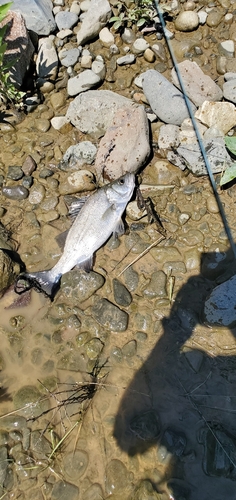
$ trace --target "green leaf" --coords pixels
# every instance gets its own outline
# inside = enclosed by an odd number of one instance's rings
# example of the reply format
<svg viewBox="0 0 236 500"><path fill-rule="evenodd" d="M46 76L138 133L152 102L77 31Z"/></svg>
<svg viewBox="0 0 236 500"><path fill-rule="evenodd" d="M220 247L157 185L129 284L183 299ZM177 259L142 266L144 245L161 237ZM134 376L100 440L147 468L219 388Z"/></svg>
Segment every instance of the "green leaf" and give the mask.
<svg viewBox="0 0 236 500"><path fill-rule="evenodd" d="M236 163L233 163L231 166L226 168L222 177L221 178L220 182L220 186L222 186L230 182L236 178Z"/></svg>
<svg viewBox="0 0 236 500"><path fill-rule="evenodd" d="M120 19L114 23L113 28L116 30L118 30L120 27L122 23L122 22Z"/></svg>
<svg viewBox="0 0 236 500"><path fill-rule="evenodd" d="M113 22L121 20L120 19L120 17L116 16L114 16L110 18L109 22Z"/></svg>
<svg viewBox="0 0 236 500"><path fill-rule="evenodd" d="M0 6L0 22L4 19L7 13L10 8L10 7L12 4L12 2L10 2Z"/></svg>
<svg viewBox="0 0 236 500"><path fill-rule="evenodd" d="M137 27L141 27L146 21L146 19L142 18L138 20L140 21L137 22Z"/></svg>
<svg viewBox="0 0 236 500"><path fill-rule="evenodd" d="M225 142L226 146L229 150L230 152L231 150L232 154L236 155L236 136L228 137L230 136L225 136Z"/></svg>

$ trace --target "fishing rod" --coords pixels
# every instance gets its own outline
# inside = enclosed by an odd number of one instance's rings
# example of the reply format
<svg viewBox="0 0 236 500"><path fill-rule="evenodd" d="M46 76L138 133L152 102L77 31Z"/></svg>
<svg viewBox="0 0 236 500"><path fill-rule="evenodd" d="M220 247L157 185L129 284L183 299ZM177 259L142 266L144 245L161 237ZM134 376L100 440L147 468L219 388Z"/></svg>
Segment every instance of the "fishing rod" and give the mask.
<svg viewBox="0 0 236 500"><path fill-rule="evenodd" d="M196 120L194 114L192 110L190 101L186 93L184 84L172 46L169 39L163 15L158 0L154 0L155 7L158 15L165 39L168 48L177 76L185 101L193 126L204 162L206 167L213 191L219 210L221 216L225 231L227 235L232 250L235 258L236 258L236 249L232 234L228 223L222 202L218 193L215 181L210 164L203 141L200 134Z"/></svg>

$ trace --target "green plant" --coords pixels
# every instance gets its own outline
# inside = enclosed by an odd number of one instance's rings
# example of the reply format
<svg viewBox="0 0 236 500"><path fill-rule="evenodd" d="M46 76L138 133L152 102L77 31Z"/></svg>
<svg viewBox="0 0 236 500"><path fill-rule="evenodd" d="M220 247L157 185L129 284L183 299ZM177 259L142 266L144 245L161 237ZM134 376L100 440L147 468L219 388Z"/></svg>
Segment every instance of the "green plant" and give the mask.
<svg viewBox="0 0 236 500"><path fill-rule="evenodd" d="M4 58L7 48L7 43L4 41L7 28L7 24L0 28L0 96L12 102L19 102L21 98L26 94L16 89L14 85L10 79L10 69L16 61L11 61L7 63L5 62ZM13 2L10 2L0 6L0 24L4 19Z"/></svg>
<svg viewBox="0 0 236 500"><path fill-rule="evenodd" d="M137 27L141 27L146 23L150 23L156 15L156 11L154 5L153 0L136 0L135 6L131 8L127 7L125 3L121 2L118 2L117 6L117 15L110 18L110 22L113 23L113 27L116 32L120 27L129 26L135 23Z"/></svg>
<svg viewBox="0 0 236 500"><path fill-rule="evenodd" d="M234 161L234 163L226 168L221 178L220 182L220 186L227 184L236 178L236 164ZM236 156L236 138L235 136L229 137L230 136L225 136L225 142L227 149L231 152L233 156Z"/></svg>

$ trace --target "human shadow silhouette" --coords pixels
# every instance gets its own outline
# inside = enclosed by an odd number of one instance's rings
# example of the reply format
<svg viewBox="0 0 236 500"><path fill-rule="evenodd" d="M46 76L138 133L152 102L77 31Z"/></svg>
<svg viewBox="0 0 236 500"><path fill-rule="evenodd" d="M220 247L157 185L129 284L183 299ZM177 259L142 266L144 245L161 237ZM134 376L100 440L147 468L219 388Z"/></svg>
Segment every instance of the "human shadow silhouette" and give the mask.
<svg viewBox="0 0 236 500"><path fill-rule="evenodd" d="M114 436L120 448L130 456L141 455L151 447L156 447L157 459L152 468L157 469L160 461L168 464L167 481L175 500L224 500L236 499L236 422L234 418L236 411L236 356L215 356L204 351L204 343L190 348L185 345L201 321L205 300L217 283L222 282L236 272L233 256L230 250L219 257L219 253L207 253L202 255L200 275L191 277L178 293L169 316L161 320L162 334L153 350L126 390L119 407L114 426ZM217 336L218 342L220 329L203 325L205 335ZM162 485L155 483L154 487L157 491L162 492ZM232 334L236 337L236 329L231 329Z"/></svg>

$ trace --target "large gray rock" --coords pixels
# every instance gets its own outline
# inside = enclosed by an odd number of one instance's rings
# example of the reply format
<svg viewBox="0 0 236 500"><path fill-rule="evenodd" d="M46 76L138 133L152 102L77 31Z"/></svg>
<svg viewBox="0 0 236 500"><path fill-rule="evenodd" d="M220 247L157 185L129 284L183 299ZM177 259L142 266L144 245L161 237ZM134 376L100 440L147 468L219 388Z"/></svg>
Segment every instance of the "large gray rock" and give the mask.
<svg viewBox="0 0 236 500"><path fill-rule="evenodd" d="M56 25L52 11L52 0L13 0L13 5L11 6L11 10L20 12L23 16L25 20L27 28L28 29L33 31L39 35L48 35L56 29ZM0 0L0 5L6 4L6 0Z"/></svg>
<svg viewBox="0 0 236 500"><path fill-rule="evenodd" d="M95 38L99 33L102 28L106 26L107 22L111 15L111 8L109 2L106 0L91 0L89 8L84 17L82 23L81 27L77 34L77 41L78 45L82 45L91 40Z"/></svg>
<svg viewBox="0 0 236 500"><path fill-rule="evenodd" d="M168 152L167 157L168 160L183 170L185 168L181 168L181 163L183 166L182 157L186 162L185 167L187 166L190 171L197 176L207 175L207 171L203 157L199 146L197 142L192 144L182 145L177 148L177 154L172 151ZM225 147L224 138L219 137L208 140L204 140L203 143L205 147L209 161L211 167L212 173L217 173L222 172L223 169L232 164L232 160L228 154ZM180 160L180 164L178 163Z"/></svg>
<svg viewBox="0 0 236 500"><path fill-rule="evenodd" d="M95 168L98 178L102 177L110 181L116 179L125 173L130 172L137 172L143 165L150 153L149 132L148 120L144 108L135 104L133 104L117 110L111 123L106 132L105 136L101 139L95 162Z"/></svg>
<svg viewBox="0 0 236 500"><path fill-rule="evenodd" d="M144 94L148 100L153 111L164 123L169 123L175 125L181 125L184 119L189 116L188 110L182 93L158 71L151 69L142 74L143 79L142 82ZM195 112L196 108L192 103L192 111Z"/></svg>
<svg viewBox="0 0 236 500"><path fill-rule="evenodd" d="M91 90L77 96L69 105L66 115L67 119L79 130L84 133L87 133L96 138L103 136L107 129L111 124L118 109L132 105L133 101L127 98L108 90Z"/></svg>
<svg viewBox="0 0 236 500"><path fill-rule="evenodd" d="M235 292L236 294L236 276L233 276L228 280L221 284L215 288L213 290L208 298L205 303L204 310L204 319L206 323L212 324L232 327L236 325Z"/></svg>
<svg viewBox="0 0 236 500"><path fill-rule="evenodd" d="M5 41L7 44L7 49L5 53L5 62L11 64L10 71L10 78L17 88L20 88L23 82L25 75L29 68L32 56L34 52L34 48L27 31L24 19L19 12L10 11L1 24L1 26L8 24L8 26L5 37Z"/></svg>
<svg viewBox="0 0 236 500"><path fill-rule="evenodd" d="M190 100L198 107L203 104L204 101L221 101L223 94L221 89L212 79L212 78L205 74L202 70L197 63L189 60L186 60L178 64L178 69L181 75L184 85L185 91ZM171 72L172 81L180 90L180 84L174 67Z"/></svg>

